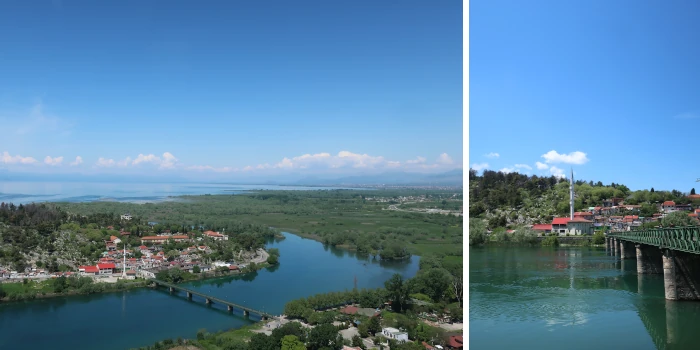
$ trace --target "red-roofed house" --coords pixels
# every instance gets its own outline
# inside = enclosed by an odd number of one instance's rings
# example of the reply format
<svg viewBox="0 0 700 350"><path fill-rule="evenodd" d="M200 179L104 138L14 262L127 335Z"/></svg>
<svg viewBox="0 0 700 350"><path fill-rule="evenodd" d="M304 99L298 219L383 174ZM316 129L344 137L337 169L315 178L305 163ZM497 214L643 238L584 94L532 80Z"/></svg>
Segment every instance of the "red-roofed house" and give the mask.
<svg viewBox="0 0 700 350"><path fill-rule="evenodd" d="M662 203L662 210L663 212L668 213L676 210L676 205L674 201L666 201Z"/></svg>
<svg viewBox="0 0 700 350"><path fill-rule="evenodd" d="M574 214L574 218L578 217L582 218L586 220L593 220L594 215L590 212L575 212Z"/></svg>
<svg viewBox="0 0 700 350"><path fill-rule="evenodd" d="M100 272L99 271L98 267L94 266L80 266L79 269L79 273L83 274L84 275L96 275Z"/></svg>
<svg viewBox="0 0 700 350"><path fill-rule="evenodd" d="M223 235L218 232L210 231L205 231L203 234L206 236L215 240L228 240L228 236Z"/></svg>
<svg viewBox="0 0 700 350"><path fill-rule="evenodd" d="M558 217L560 218L554 218L552 222L552 231L550 232L559 233L560 235L565 234L566 234L567 224L570 219L571 218L562 217Z"/></svg>
<svg viewBox="0 0 700 350"><path fill-rule="evenodd" d="M628 215L623 217L623 222L627 223L631 223L639 219L639 216L635 215Z"/></svg>
<svg viewBox="0 0 700 350"><path fill-rule="evenodd" d="M550 224L536 224L532 226L532 230L536 231L539 233L550 233L552 230L552 225Z"/></svg>
<svg viewBox="0 0 700 350"><path fill-rule="evenodd" d="M453 349L462 349L463 347L463 336L459 335L457 336L450 336L448 344L448 348L449 347Z"/></svg>
<svg viewBox="0 0 700 350"><path fill-rule="evenodd" d="M104 264L97 264L97 268L99 269L99 273L102 274L111 274L115 271L114 270L116 267L114 263L106 263Z"/></svg>
<svg viewBox="0 0 700 350"><path fill-rule="evenodd" d="M340 310L340 312L346 314L350 315L354 315L358 312L358 308L354 306L348 306Z"/></svg>
<svg viewBox="0 0 700 350"><path fill-rule="evenodd" d="M141 238L141 241L142 245L146 243L164 243L170 239L171 239L175 242L180 242L189 240L189 237L186 235L174 235L170 236L146 236Z"/></svg>

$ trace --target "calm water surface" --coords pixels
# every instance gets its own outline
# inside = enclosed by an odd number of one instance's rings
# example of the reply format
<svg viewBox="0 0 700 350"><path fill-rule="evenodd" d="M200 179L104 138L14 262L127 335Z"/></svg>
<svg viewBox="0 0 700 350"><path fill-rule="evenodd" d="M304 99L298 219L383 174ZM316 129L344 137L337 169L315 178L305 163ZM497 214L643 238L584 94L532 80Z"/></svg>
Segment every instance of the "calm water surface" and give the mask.
<svg viewBox="0 0 700 350"><path fill-rule="evenodd" d="M17 204L24 204L34 202L56 202L60 201L75 202L110 201L141 203L174 200L171 196L212 194L236 194L259 190L313 190L348 189L339 187L317 187L266 185L238 185L203 183L141 183L71 182L36 182L0 181L0 202L11 202Z"/></svg>
<svg viewBox="0 0 700 350"><path fill-rule="evenodd" d="M188 301L182 293L174 296L163 290L138 289L125 292L47 299L24 303L0 304L0 349L125 349L148 345L167 338L194 338L198 329L214 331L240 327L254 322L255 316L248 319L239 314L229 315L222 306L206 306L202 300ZM282 314L285 302L319 293L352 289L357 276L357 288L374 288L382 286L384 282L397 272L408 278L417 274L419 257L412 257L408 263L385 263L357 257L352 253L325 247L321 243L285 233L286 239L267 246L279 248L281 254L279 267L236 278L230 277L202 282L189 283L189 287L215 296L274 314Z"/></svg>
<svg viewBox="0 0 700 350"><path fill-rule="evenodd" d="M470 248L469 319L469 346L474 349L700 349L700 302L667 302L664 297L663 275L637 275L635 258L620 262L616 257L608 255L604 248L529 248L489 247L485 248Z"/></svg>

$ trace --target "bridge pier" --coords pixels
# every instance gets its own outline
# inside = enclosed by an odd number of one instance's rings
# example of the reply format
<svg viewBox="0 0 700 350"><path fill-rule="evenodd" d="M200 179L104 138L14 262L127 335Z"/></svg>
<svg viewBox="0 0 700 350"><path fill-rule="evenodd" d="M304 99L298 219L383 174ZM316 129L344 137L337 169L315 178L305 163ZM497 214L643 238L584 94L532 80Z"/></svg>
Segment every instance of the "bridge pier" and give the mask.
<svg viewBox="0 0 700 350"><path fill-rule="evenodd" d="M676 287L676 276L675 265L673 257L673 252L668 249L664 249L662 257L664 276L665 299L670 300L677 300L678 297Z"/></svg>
<svg viewBox="0 0 700 350"><path fill-rule="evenodd" d="M612 253L613 256L617 256L620 254L618 253L619 247L619 243L617 239L615 238L613 238L612 241L613 245L612 243L613 248Z"/></svg>
<svg viewBox="0 0 700 350"><path fill-rule="evenodd" d="M171 293L175 291L174 287L169 287L169 292Z"/></svg>
<svg viewBox="0 0 700 350"><path fill-rule="evenodd" d="M620 240L620 258L623 259L630 259L634 257L635 257L635 253L633 249L634 247L633 243L624 240Z"/></svg>
<svg viewBox="0 0 700 350"><path fill-rule="evenodd" d="M229 305L227 305L227 308L228 312L233 312L233 306Z"/></svg>
<svg viewBox="0 0 700 350"><path fill-rule="evenodd" d="M244 317L245 316L249 316L249 311L245 310L243 310Z"/></svg>
<svg viewBox="0 0 700 350"><path fill-rule="evenodd" d="M662 254L664 278L665 296L667 300L700 300L700 257L699 255L682 252L664 248Z"/></svg>
<svg viewBox="0 0 700 350"><path fill-rule="evenodd" d="M191 292L187 292L187 297L190 301L192 298L192 294Z"/></svg>
<svg viewBox="0 0 700 350"><path fill-rule="evenodd" d="M207 298L205 298L205 302L206 304L210 304L212 303L211 299Z"/></svg>
<svg viewBox="0 0 700 350"><path fill-rule="evenodd" d="M637 266L637 274L663 274L663 266L662 261L661 252L658 248L651 246L637 243L635 246L636 250Z"/></svg>

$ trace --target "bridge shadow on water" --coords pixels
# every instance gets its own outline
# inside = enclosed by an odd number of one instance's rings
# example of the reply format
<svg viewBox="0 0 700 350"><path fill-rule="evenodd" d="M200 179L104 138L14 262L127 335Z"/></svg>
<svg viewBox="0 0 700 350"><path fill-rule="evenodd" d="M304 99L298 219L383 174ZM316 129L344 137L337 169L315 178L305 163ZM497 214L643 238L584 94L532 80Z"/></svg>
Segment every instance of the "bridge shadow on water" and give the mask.
<svg viewBox="0 0 700 350"><path fill-rule="evenodd" d="M206 304L204 298L196 295L192 295L192 299L188 299L186 292L178 290L171 292L166 288L156 288L154 291L168 296L173 299L174 304L180 302L195 305L204 309L224 315L229 315L238 319L243 320L251 324L258 322L262 319L258 316L244 315L242 310L234 308L234 311L228 311L226 306L216 303Z"/></svg>

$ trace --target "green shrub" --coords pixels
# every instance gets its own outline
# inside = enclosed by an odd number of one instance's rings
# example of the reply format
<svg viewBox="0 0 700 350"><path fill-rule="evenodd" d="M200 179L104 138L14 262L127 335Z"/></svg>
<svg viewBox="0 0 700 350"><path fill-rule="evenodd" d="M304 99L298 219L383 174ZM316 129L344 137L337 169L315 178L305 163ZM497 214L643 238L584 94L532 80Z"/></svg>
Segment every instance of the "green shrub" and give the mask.
<svg viewBox="0 0 700 350"><path fill-rule="evenodd" d="M549 236L551 237L546 237L542 242L541 244L544 246L559 246L560 243L557 237L553 236Z"/></svg>

